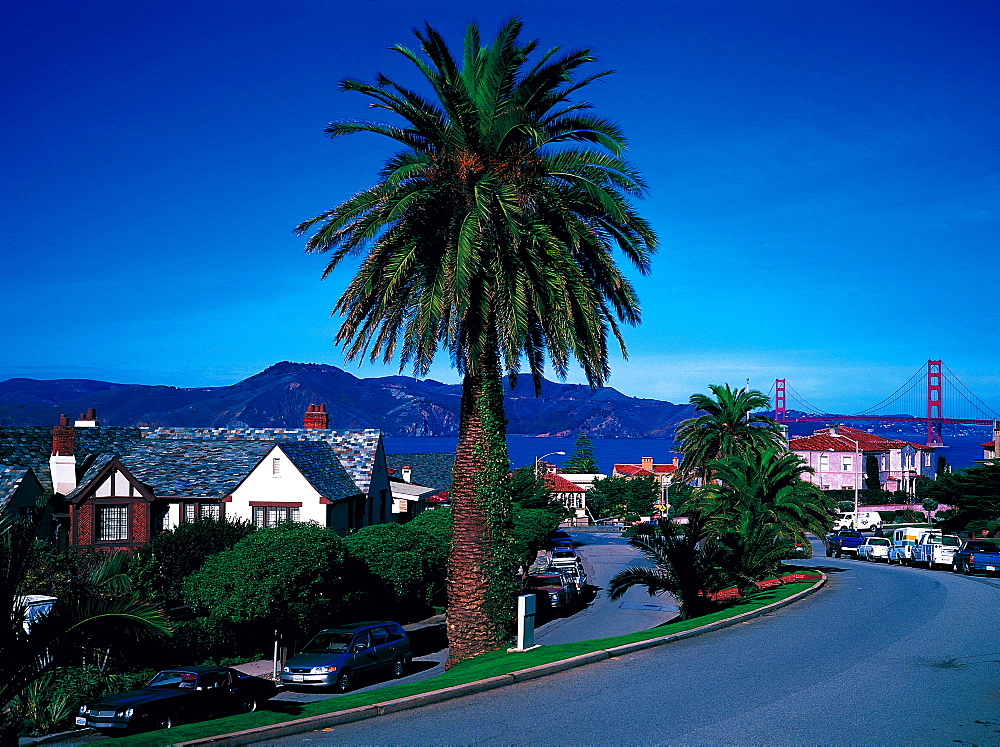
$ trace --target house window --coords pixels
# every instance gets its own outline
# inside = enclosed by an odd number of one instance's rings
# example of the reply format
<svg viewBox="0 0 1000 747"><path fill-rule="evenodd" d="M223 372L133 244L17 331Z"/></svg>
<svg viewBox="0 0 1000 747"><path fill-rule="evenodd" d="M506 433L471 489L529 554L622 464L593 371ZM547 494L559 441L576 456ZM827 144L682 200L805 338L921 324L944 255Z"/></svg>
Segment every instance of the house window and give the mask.
<svg viewBox="0 0 1000 747"><path fill-rule="evenodd" d="M188 523L193 522L198 518L197 508L197 504L193 503L184 503L184 514L183 521Z"/></svg>
<svg viewBox="0 0 1000 747"><path fill-rule="evenodd" d="M842 471L847 472L852 470L852 456L842 456Z"/></svg>
<svg viewBox="0 0 1000 747"><path fill-rule="evenodd" d="M201 518L210 519L218 521L221 517L221 510L219 504L211 503L200 504L200 514Z"/></svg>
<svg viewBox="0 0 1000 747"><path fill-rule="evenodd" d="M819 467L820 471L829 471L829 454L821 454L819 457Z"/></svg>
<svg viewBox="0 0 1000 747"><path fill-rule="evenodd" d="M924 466L928 468L931 464L931 453L925 451L924 456Z"/></svg>
<svg viewBox="0 0 1000 747"><path fill-rule="evenodd" d="M273 527L288 522L299 522L299 508L295 507L288 508L268 506L266 507L257 506L253 508L253 521L256 527Z"/></svg>
<svg viewBox="0 0 1000 747"><path fill-rule="evenodd" d="M128 511L128 505L115 505L111 506L97 506L97 536L99 542L117 542L129 540Z"/></svg>
<svg viewBox="0 0 1000 747"><path fill-rule="evenodd" d="M280 477L280 463L281 461L279 457L273 457L272 460L272 477Z"/></svg>

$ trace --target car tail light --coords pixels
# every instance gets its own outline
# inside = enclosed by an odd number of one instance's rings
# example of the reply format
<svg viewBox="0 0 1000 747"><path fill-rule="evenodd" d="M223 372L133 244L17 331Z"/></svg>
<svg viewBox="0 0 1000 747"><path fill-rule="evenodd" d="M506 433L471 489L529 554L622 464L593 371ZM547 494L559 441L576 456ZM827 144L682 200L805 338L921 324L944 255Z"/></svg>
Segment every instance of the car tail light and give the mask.
<svg viewBox="0 0 1000 747"><path fill-rule="evenodd" d="M968 557L967 563L971 565L974 561L974 555L972 554L971 553Z"/></svg>

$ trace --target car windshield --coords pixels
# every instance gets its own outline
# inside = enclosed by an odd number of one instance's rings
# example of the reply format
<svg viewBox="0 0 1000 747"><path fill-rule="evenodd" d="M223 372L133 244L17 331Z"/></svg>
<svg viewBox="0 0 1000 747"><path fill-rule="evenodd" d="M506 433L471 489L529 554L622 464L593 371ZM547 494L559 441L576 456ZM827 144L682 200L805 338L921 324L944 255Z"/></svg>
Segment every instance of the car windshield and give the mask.
<svg viewBox="0 0 1000 747"><path fill-rule="evenodd" d="M302 649L301 653L345 653L354 635L354 631L325 631L318 634Z"/></svg>
<svg viewBox="0 0 1000 747"><path fill-rule="evenodd" d="M874 538L869 540L871 545L887 546L891 543L886 539L882 539Z"/></svg>
<svg viewBox="0 0 1000 747"><path fill-rule="evenodd" d="M562 579L557 576L538 576L528 579L528 585L534 587L558 586L562 584Z"/></svg>
<svg viewBox="0 0 1000 747"><path fill-rule="evenodd" d="M195 673L181 671L168 670L160 672L152 678L148 685L149 687L166 688L194 688L196 683L197 677Z"/></svg>
<svg viewBox="0 0 1000 747"><path fill-rule="evenodd" d="M957 547L960 545L960 541L958 537L950 536L946 536L941 538L941 544L945 546Z"/></svg>
<svg viewBox="0 0 1000 747"><path fill-rule="evenodd" d="M854 531L842 531L841 536L848 538L857 538L861 537L861 533Z"/></svg>

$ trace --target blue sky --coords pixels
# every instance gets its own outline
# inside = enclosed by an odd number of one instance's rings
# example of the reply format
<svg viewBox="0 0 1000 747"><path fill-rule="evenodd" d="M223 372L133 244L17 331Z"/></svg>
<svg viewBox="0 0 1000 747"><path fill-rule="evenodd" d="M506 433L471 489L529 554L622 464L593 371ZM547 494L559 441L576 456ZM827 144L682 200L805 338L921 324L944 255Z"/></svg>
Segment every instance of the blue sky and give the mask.
<svg viewBox="0 0 1000 747"><path fill-rule="evenodd" d="M365 377L395 372L395 367L346 365L332 341L337 322L328 315L348 275L320 280L324 257L304 254L292 227L369 185L392 146L372 135L329 141L322 133L328 121L369 117L363 98L336 90L345 76L371 80L378 71L416 83L414 71L388 46L413 43L411 30L428 20L457 45L466 22L478 21L486 36L513 13L544 46L589 47L614 74L586 91L598 112L619 122L651 190L641 207L663 239L650 276L635 279L644 307L644 324L626 332L631 358L615 362L611 385L630 395L682 401L713 383L745 384L768 391L779 376L820 408L852 412L883 399L930 358L942 358L974 392L1000 411L997 275L999 5L995 2L847 2L746 0L459 2L272 0L122 0L24 0L6 5L1 26L4 221L0 223L4 344L0 348L0 378L92 378L119 382L204 386L229 384L280 360L331 363ZM444 355L431 376L456 382Z"/></svg>

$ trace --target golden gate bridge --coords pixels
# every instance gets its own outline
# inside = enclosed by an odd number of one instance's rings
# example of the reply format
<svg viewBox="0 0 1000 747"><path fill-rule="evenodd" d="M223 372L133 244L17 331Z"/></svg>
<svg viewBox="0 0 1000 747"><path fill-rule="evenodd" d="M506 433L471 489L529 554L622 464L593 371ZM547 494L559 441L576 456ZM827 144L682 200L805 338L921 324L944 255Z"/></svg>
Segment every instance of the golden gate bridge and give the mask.
<svg viewBox="0 0 1000 747"><path fill-rule="evenodd" d="M832 420L883 422L922 422L926 424L927 446L943 446L942 432L944 424L981 425L995 425L1000 419L1000 415L981 400L940 360L928 360L925 367L918 369L909 380L880 402L855 414L833 414L824 412L809 403L782 379L775 379L773 403L776 421L783 423L808 422L824 422ZM889 409L906 412L924 412L924 415L889 414ZM788 415L789 400L796 412L804 412L804 415Z"/></svg>

